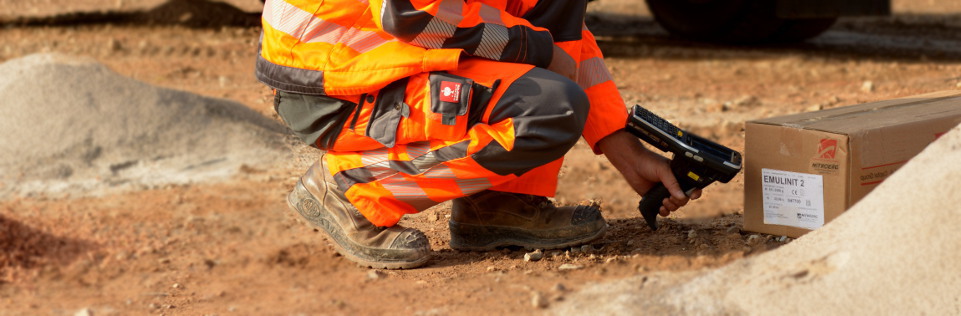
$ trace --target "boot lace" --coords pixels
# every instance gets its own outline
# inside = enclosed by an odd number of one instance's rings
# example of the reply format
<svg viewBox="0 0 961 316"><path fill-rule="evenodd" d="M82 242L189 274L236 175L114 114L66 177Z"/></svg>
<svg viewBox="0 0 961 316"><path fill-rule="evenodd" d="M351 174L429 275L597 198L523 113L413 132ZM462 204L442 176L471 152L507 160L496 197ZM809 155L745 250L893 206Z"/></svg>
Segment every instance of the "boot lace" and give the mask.
<svg viewBox="0 0 961 316"><path fill-rule="evenodd" d="M524 200L531 205L535 205L537 208L542 209L551 208L554 206L552 201L548 198L544 196L533 195L523 194L517 194Z"/></svg>

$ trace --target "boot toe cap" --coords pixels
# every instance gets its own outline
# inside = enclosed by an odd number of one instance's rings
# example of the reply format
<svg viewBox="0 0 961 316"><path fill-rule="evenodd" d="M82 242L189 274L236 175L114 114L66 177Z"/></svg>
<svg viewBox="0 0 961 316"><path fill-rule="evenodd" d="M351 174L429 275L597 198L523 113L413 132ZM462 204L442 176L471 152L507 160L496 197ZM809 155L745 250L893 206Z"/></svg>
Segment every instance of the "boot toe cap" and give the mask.
<svg viewBox="0 0 961 316"><path fill-rule="evenodd" d="M576 226L592 224L605 221L599 209L595 207L591 206L578 206L573 212L571 219L571 224Z"/></svg>
<svg viewBox="0 0 961 316"><path fill-rule="evenodd" d="M429 252L429 244L428 239L424 233L418 230L407 228L396 237L389 247L391 249L400 249Z"/></svg>

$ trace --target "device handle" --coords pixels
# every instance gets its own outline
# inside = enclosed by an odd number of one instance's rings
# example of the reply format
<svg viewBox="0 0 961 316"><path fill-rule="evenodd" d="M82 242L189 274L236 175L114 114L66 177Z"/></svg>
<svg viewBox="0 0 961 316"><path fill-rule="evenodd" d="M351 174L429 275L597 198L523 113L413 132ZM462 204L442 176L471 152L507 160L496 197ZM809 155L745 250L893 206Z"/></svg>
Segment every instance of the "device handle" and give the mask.
<svg viewBox="0 0 961 316"><path fill-rule="evenodd" d="M647 192L646 192L639 203L638 208L650 228L656 231L658 227L656 218L664 199L672 196L669 191L662 183L658 183ZM702 188L714 181L704 177L694 180L687 176L686 173L691 168L684 160L674 159L671 162L672 172L677 180L682 191L686 194L690 194L695 188Z"/></svg>
<svg viewBox="0 0 961 316"><path fill-rule="evenodd" d="M654 187L649 190L642 198L639 203L638 208L649 227L655 231L658 229L656 218L663 203L663 200L671 195L668 189L661 183L657 183Z"/></svg>

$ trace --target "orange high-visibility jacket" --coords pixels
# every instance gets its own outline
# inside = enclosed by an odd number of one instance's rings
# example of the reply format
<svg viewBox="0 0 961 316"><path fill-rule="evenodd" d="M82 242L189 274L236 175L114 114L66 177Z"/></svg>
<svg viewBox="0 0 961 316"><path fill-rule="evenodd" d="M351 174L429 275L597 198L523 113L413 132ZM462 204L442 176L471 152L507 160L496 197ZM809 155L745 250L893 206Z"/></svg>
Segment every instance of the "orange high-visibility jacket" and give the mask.
<svg viewBox="0 0 961 316"><path fill-rule="evenodd" d="M258 79L275 89L296 93L333 96L356 95L376 91L395 81L418 73L456 69L461 56L484 58L499 61L530 64L552 70L576 81L586 92L592 104L583 136L592 147L602 138L624 127L626 120L626 108L607 70L592 35L582 24L587 1L481 0L267 0L264 8L262 44L256 72Z"/></svg>

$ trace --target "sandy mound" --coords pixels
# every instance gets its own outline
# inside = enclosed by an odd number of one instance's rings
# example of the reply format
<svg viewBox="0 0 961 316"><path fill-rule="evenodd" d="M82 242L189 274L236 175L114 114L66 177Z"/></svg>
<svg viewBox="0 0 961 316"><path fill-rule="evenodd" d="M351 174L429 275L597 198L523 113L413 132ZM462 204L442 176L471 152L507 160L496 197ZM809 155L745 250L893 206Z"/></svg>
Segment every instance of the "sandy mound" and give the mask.
<svg viewBox="0 0 961 316"><path fill-rule="evenodd" d="M957 127L922 152L847 212L822 228L776 250L701 274L640 276L609 284L603 284L588 288L556 307L559 314L678 314L823 315L926 314L941 315L958 314L961 309L961 273L958 267L961 257L961 187L961 165L961 127Z"/></svg>
<svg viewBox="0 0 961 316"><path fill-rule="evenodd" d="M0 183L0 198L15 194L49 193L97 194L116 189L144 188L173 183L180 184L222 178L232 175L243 165L254 167L275 162L289 154L289 149L282 144L284 128L279 124L239 104L225 100L208 98L184 92L154 87L116 74L95 61L59 55L42 54L9 61L0 65L0 101L5 114L0 117Z"/></svg>
<svg viewBox="0 0 961 316"><path fill-rule="evenodd" d="M191 0L170 0L165 3L146 12L133 17L131 22L153 24L177 24L192 27L213 27L230 25L239 26L254 26L260 24L260 9L252 13L245 12L227 3Z"/></svg>

